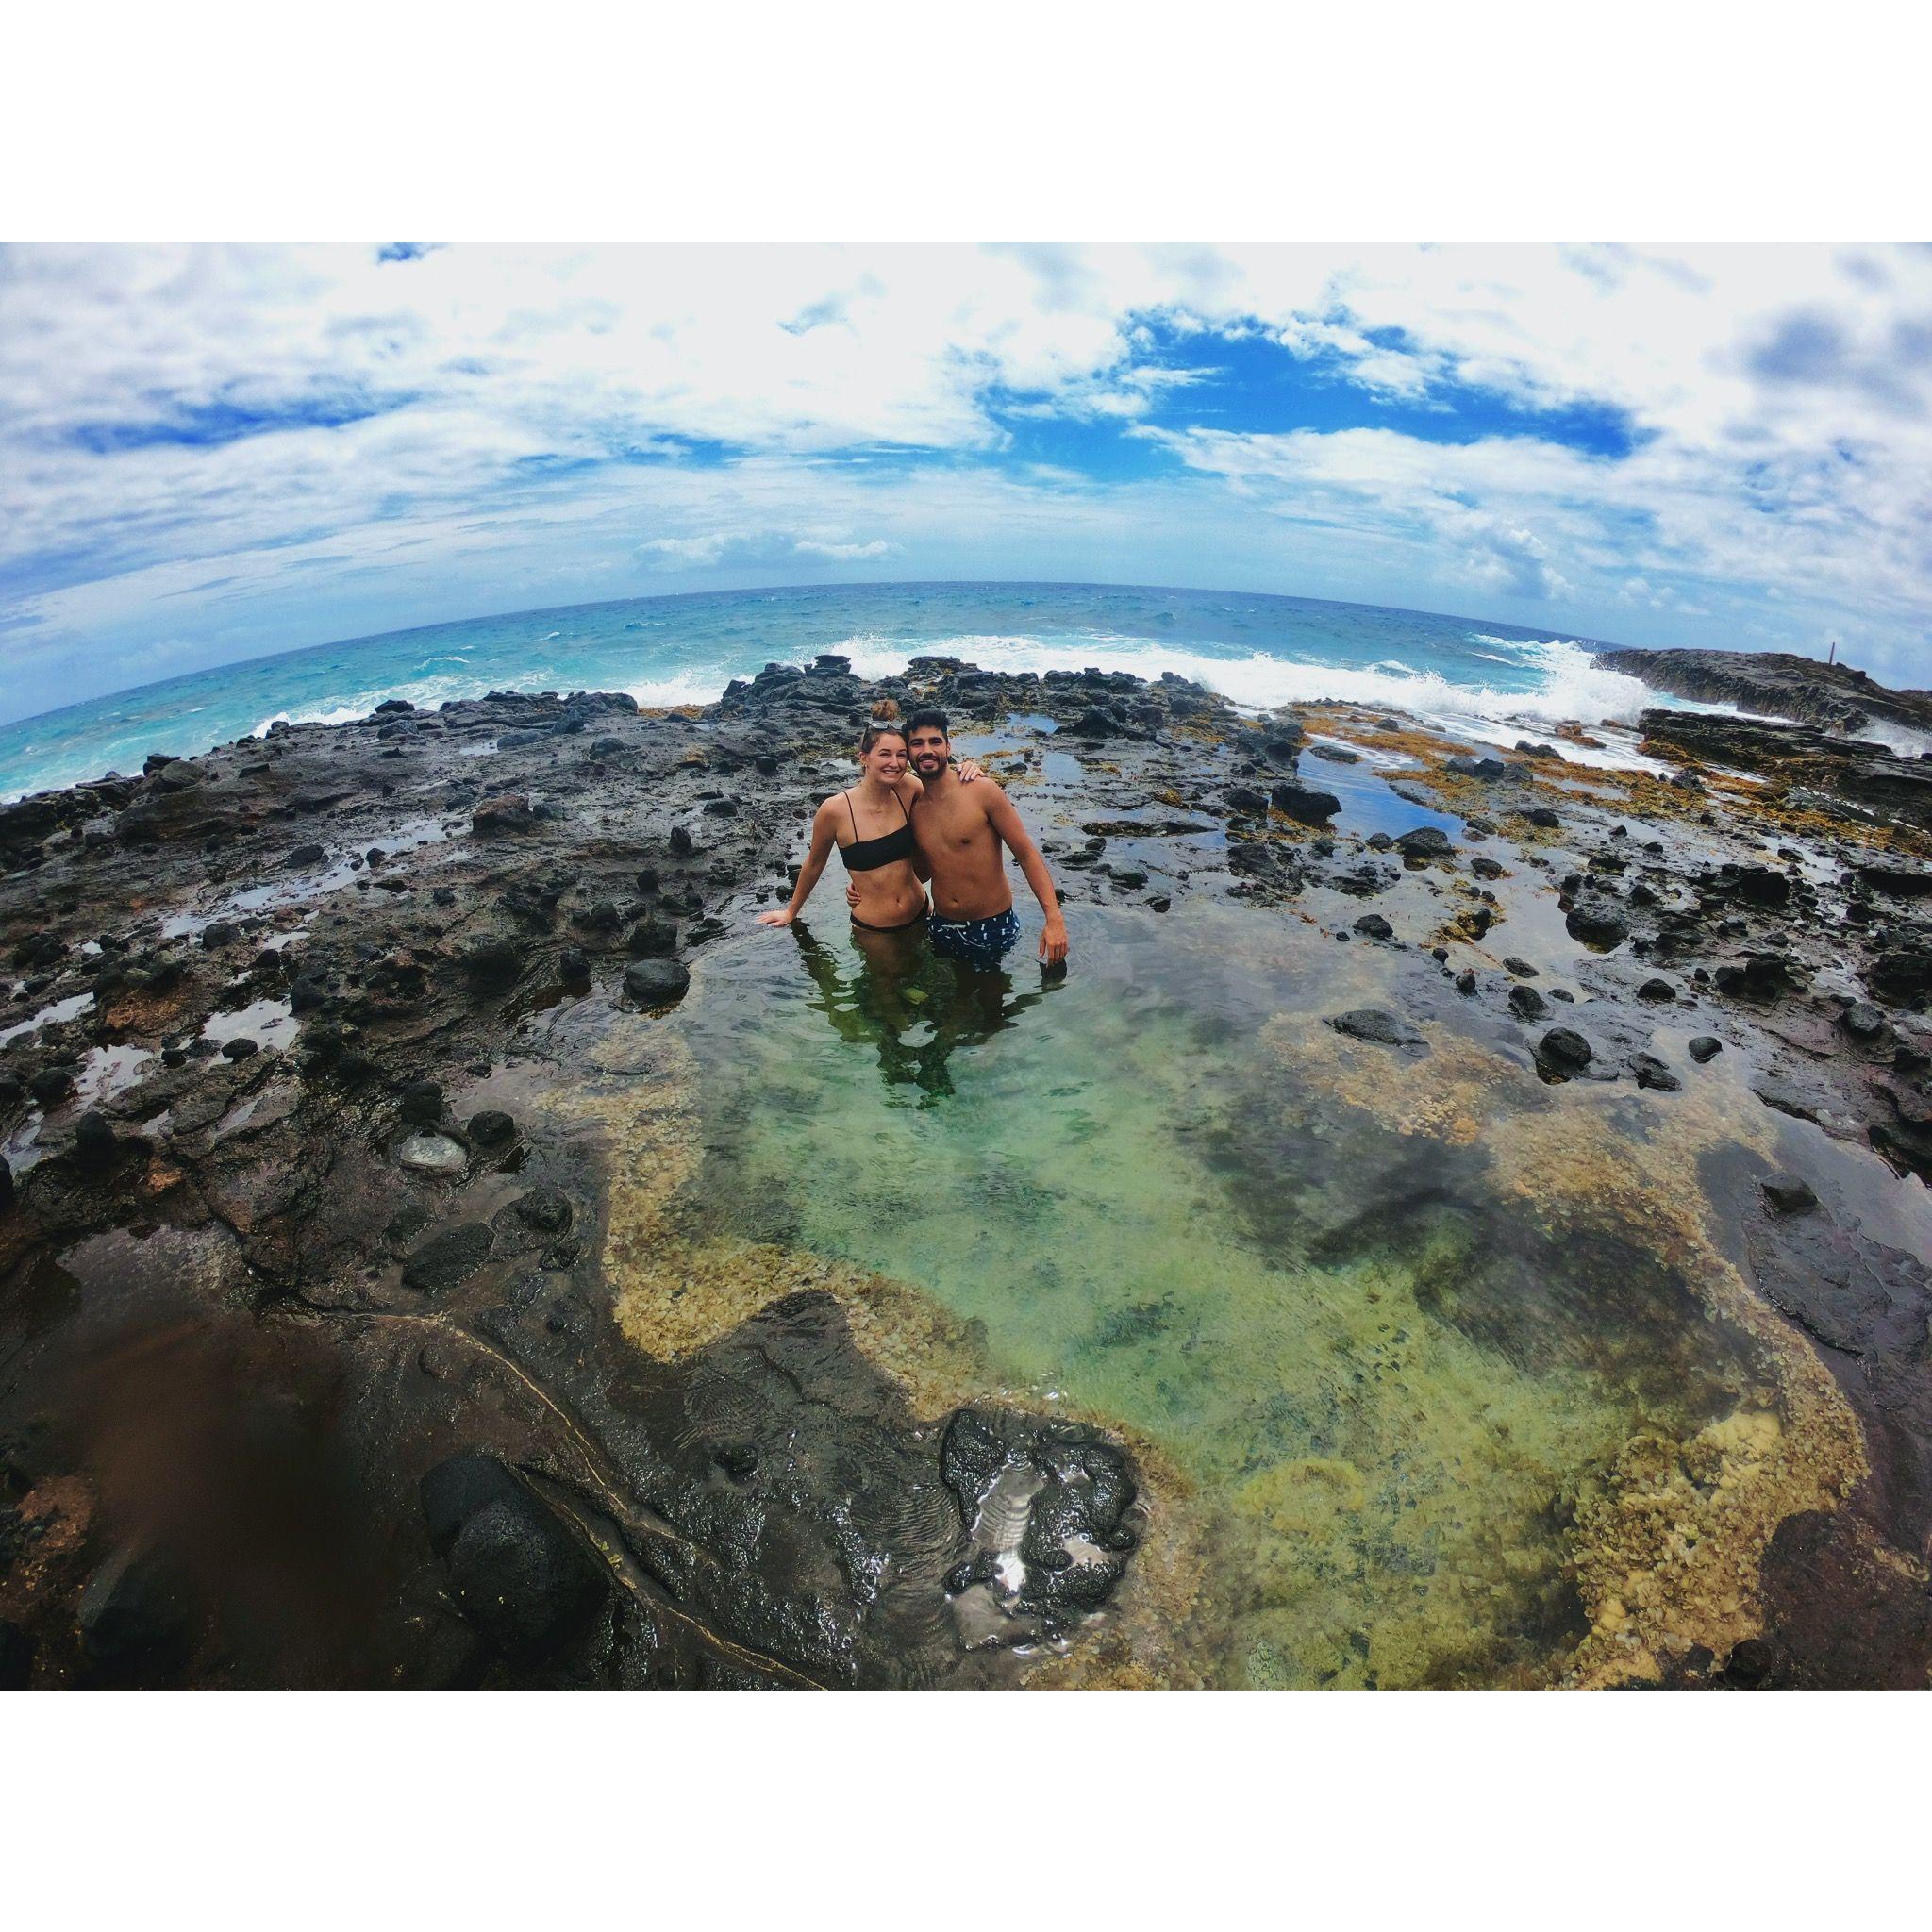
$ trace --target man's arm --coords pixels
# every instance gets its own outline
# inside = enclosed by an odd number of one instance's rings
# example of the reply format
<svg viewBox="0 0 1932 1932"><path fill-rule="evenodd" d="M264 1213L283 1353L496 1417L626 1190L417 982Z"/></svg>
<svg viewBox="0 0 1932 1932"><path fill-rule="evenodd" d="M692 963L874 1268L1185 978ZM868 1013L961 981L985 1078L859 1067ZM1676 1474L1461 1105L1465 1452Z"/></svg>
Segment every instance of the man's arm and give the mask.
<svg viewBox="0 0 1932 1932"><path fill-rule="evenodd" d="M1042 964L1058 965L1065 961L1069 948L1068 935L1051 873L1007 793L994 786L983 802L987 817L994 831L1016 858L1046 918L1038 955Z"/></svg>
<svg viewBox="0 0 1932 1932"><path fill-rule="evenodd" d="M803 908L824 868L835 841L836 814L833 800L828 799L822 804L814 817L810 847L791 898L784 908L758 913L757 923L769 925L789 925Z"/></svg>

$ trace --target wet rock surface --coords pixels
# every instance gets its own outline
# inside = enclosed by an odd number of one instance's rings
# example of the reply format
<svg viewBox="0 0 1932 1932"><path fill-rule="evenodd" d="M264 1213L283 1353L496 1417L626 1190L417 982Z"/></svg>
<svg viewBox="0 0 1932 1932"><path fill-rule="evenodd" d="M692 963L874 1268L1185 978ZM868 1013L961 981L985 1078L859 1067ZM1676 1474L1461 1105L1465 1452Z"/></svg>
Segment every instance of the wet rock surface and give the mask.
<svg viewBox="0 0 1932 1932"><path fill-rule="evenodd" d="M1008 783L1059 787L1044 843L1068 900L1181 917L1196 895L1296 921L1398 965L1389 1006L1335 1005L1324 1039L1397 1084L1454 1028L1476 1031L1521 1072L1642 1108L1686 1104L1722 1078L1803 1132L1877 1152L1899 1174L1932 1179L1932 767L1847 733L1923 723L1925 695L1788 681L1764 660L1637 674L1751 681L1690 692L1808 719L1800 726L1648 712L1649 748L1691 783L1634 776L1582 790L1545 743L1508 756L1440 743L1387 713L1324 712L1320 790L1298 775L1309 713L1248 719L1194 684L1095 672L1008 677L934 657L874 683L830 657L737 682L715 707L644 716L624 696L508 694L270 735L0 809L0 1681L34 1683L753 1685L1017 1682L1037 1647L1076 1651L1149 1555L1149 1474L1108 1429L979 1400L935 1414L871 1358L829 1296L782 1293L702 1347L657 1359L618 1330L604 1243L608 1176L595 1141L546 1131L517 1083L540 1077L519 1028L574 1009L647 1027L686 995L711 942L783 894L811 804L843 781L856 731L878 706L939 702ZM1853 1224L1818 1174L1764 1171L1736 1181L1751 1281L1844 1388L1865 1432L1872 1474L1847 1507L1790 1517L1764 1558L1762 1638L1672 1682L1925 1682L1929 1340L1924 1269ZM1402 820L1358 817L1360 758L1407 750Z"/></svg>

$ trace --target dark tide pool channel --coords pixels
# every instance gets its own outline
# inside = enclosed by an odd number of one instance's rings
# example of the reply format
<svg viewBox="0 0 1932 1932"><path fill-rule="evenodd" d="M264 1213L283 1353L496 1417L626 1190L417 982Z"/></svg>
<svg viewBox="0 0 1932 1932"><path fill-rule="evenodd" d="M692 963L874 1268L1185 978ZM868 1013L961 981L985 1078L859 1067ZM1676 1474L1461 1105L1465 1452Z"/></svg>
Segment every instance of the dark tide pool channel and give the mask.
<svg viewBox="0 0 1932 1932"><path fill-rule="evenodd" d="M1423 1043L1402 1051L1339 1036L1324 1015L1388 996L1407 963L1386 949L1335 946L1307 925L1196 902L1166 920L1141 909L1072 906L1073 972L1050 984L1023 951L1005 974L969 974L905 941L858 941L828 908L808 928L749 936L714 952L675 1022L696 1069L703 1145L691 1206L718 1233L835 1258L910 1283L982 1331L1000 1384L1023 1401L1123 1427L1179 1473L1169 1523L1184 1524L1195 1572L1183 1602L1144 1607L1189 1680L1234 1686L1501 1684L1614 1679L1632 1651L1735 1616L1738 1554L1824 1476L1806 1465L1795 1417L1824 1397L1726 1296L1719 1219L1696 1180L1700 1158L1754 1132L1754 1107L1717 1088L1662 1116L1628 1089L1545 1087L1510 1052L1457 1032L1453 1013L1423 1022ZM1664 1608L1626 1600L1625 1575L1660 1577Z"/></svg>

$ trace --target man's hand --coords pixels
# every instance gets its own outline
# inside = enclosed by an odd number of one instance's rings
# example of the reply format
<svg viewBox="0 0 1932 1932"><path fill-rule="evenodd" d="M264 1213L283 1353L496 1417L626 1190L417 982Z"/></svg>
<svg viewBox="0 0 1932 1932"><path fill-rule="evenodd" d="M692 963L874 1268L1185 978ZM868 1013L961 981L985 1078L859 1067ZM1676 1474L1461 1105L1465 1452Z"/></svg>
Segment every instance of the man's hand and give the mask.
<svg viewBox="0 0 1932 1932"><path fill-rule="evenodd" d="M860 902L860 894L855 881L848 883L845 893L845 897L849 908L856 911Z"/></svg>
<svg viewBox="0 0 1932 1932"><path fill-rule="evenodd" d="M785 926L792 923L795 915L791 908L788 907L762 912L757 915L757 923L762 925L773 926Z"/></svg>
<svg viewBox="0 0 1932 1932"><path fill-rule="evenodd" d="M1046 918L1043 927L1039 949L1040 963L1043 966L1052 967L1063 965L1067 959L1069 949L1069 937L1063 916L1056 910Z"/></svg>

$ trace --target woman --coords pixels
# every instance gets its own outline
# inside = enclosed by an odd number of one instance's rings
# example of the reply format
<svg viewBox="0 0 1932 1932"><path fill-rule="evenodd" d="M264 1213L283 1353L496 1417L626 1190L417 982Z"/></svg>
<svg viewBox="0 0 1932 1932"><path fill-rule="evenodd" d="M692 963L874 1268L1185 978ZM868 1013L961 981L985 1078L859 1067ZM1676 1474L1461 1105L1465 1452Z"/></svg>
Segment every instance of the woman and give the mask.
<svg viewBox="0 0 1932 1932"><path fill-rule="evenodd" d="M921 794L920 780L909 772L906 731L897 724L878 723L867 727L859 748L860 779L855 786L824 801L814 817L809 849L790 901L784 908L758 914L759 924L775 926L790 925L803 909L837 843L858 894L851 921L860 934L908 933L926 919L927 898L918 871L909 812ZM969 762L960 767L961 781L970 782L981 775L978 766Z"/></svg>

